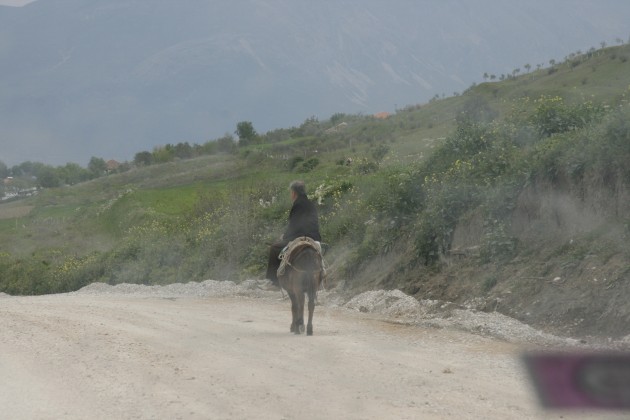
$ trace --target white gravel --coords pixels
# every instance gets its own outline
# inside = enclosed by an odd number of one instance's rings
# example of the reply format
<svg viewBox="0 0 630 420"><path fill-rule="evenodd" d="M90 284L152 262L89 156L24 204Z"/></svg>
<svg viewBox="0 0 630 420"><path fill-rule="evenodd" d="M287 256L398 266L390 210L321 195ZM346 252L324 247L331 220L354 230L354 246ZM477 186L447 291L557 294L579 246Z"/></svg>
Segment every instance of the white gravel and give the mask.
<svg viewBox="0 0 630 420"><path fill-rule="evenodd" d="M113 286L103 283L94 283L85 287L74 293L78 294L101 295L127 295L137 297L158 297L165 298L188 297L221 297L235 295L239 287L233 282L229 281L220 281L208 280L203 282L191 282L184 284L178 283L161 286L152 286L124 283Z"/></svg>
<svg viewBox="0 0 630 420"><path fill-rule="evenodd" d="M398 290L385 291L380 290L365 292L351 299L344 307L364 312L379 314L402 323L430 326L438 328L454 328L485 336L489 336L509 342L524 343L529 343L537 345L551 345L576 346L581 344L578 340L558 337L537 330L515 319L496 312L483 312L472 309L462 309L449 302L442 302L434 300L418 300Z"/></svg>

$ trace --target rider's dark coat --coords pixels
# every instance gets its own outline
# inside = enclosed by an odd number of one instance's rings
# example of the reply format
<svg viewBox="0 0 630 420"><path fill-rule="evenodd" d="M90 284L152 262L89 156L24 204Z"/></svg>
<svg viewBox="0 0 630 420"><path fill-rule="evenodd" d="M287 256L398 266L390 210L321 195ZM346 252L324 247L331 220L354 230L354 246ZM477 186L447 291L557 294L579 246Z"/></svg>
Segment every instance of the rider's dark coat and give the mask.
<svg viewBox="0 0 630 420"><path fill-rule="evenodd" d="M319 229L318 216L316 207L314 203L308 199L306 195L300 194L293 203L289 216L289 222L282 239L287 243L298 237L305 236L309 237L316 241L321 241Z"/></svg>

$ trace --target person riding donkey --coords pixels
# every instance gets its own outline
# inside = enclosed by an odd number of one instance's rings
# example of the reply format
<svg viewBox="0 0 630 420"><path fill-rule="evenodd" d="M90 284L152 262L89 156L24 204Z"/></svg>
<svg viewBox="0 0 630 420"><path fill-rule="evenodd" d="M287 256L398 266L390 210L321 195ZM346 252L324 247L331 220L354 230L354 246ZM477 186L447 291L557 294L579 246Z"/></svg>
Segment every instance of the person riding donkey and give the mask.
<svg viewBox="0 0 630 420"><path fill-rule="evenodd" d="M288 244L298 238L305 237L309 238L317 242L321 242L317 209L314 203L307 197L305 185L303 181L296 180L292 182L289 187L292 203L287 228L279 241L270 245L270 249L268 265L266 277L274 286L279 287L279 282L277 274L281 262L280 255Z"/></svg>

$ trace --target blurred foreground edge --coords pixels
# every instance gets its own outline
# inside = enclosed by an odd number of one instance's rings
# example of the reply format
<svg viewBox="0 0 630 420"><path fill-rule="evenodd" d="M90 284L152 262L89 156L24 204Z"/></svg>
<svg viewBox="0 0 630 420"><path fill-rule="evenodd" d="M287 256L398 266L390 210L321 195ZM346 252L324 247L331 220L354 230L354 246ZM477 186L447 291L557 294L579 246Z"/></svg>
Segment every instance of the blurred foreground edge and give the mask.
<svg viewBox="0 0 630 420"><path fill-rule="evenodd" d="M630 354L626 353L532 353L521 356L536 389L541 403L545 408L554 409L579 409L590 408L597 409L630 410Z"/></svg>

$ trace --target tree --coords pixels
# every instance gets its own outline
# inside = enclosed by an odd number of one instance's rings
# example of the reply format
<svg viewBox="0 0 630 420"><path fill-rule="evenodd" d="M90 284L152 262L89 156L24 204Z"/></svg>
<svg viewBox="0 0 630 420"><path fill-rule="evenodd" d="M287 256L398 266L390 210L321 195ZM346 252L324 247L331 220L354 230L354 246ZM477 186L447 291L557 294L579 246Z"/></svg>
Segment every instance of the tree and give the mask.
<svg viewBox="0 0 630 420"><path fill-rule="evenodd" d="M225 134L225 135L217 140L217 147L220 152L228 153L232 153L235 150L236 144L234 139L233 136L228 133Z"/></svg>
<svg viewBox="0 0 630 420"><path fill-rule="evenodd" d="M43 163L27 161L16 166L12 167L11 172L14 176L18 176L29 177L27 176L37 177L40 170L42 170L45 165Z"/></svg>
<svg viewBox="0 0 630 420"><path fill-rule="evenodd" d="M255 142L258 136L254 128L252 123L248 121L242 121L237 124L235 133L239 138L239 146L245 146L251 144Z"/></svg>
<svg viewBox="0 0 630 420"><path fill-rule="evenodd" d="M531 69L531 65L528 63L524 65L524 67L528 73L529 73Z"/></svg>
<svg viewBox="0 0 630 420"><path fill-rule="evenodd" d="M311 116L304 121L299 127L293 130L293 134L295 137L299 137L312 136L317 134L320 129L319 122L316 116Z"/></svg>
<svg viewBox="0 0 630 420"><path fill-rule="evenodd" d="M206 142L201 145L195 145L195 153L198 155L213 155L217 153L217 149L218 149L216 140L211 140Z"/></svg>
<svg viewBox="0 0 630 420"><path fill-rule="evenodd" d="M0 178L6 178L9 174L9 170L7 166L4 162L0 161Z"/></svg>
<svg viewBox="0 0 630 420"><path fill-rule="evenodd" d="M50 166L45 166L39 171L39 175L37 176L37 180L40 186L44 188L52 188L60 186L61 181L56 169Z"/></svg>
<svg viewBox="0 0 630 420"><path fill-rule="evenodd" d="M173 160L175 156L174 151L175 150L174 146L170 144L167 144L163 147L158 147L154 148L153 155L153 161L156 163L165 163L169 162Z"/></svg>
<svg viewBox="0 0 630 420"><path fill-rule="evenodd" d="M14 166L10 168L9 172L14 176L22 176L23 174L22 170L20 165L14 165Z"/></svg>
<svg viewBox="0 0 630 420"><path fill-rule="evenodd" d="M193 155L193 149L188 142L181 143L181 142L174 146L173 150L174 156L180 158L180 159L184 159L191 158Z"/></svg>
<svg viewBox="0 0 630 420"><path fill-rule="evenodd" d="M135 154L134 159L133 161L136 166L140 166L151 165L153 162L153 154L147 151L143 151Z"/></svg>
<svg viewBox="0 0 630 420"><path fill-rule="evenodd" d="M75 163L68 163L64 166L58 168L57 173L63 183L70 185L72 185L88 180L90 177L90 172L79 165Z"/></svg>
<svg viewBox="0 0 630 420"><path fill-rule="evenodd" d="M340 123L346 118L347 118L346 114L342 113L336 113L332 115L330 119L330 123L333 125L336 125Z"/></svg>
<svg viewBox="0 0 630 420"><path fill-rule="evenodd" d="M92 156L88 164L88 169L91 174L92 178L97 178L104 175L107 169L107 165L104 159Z"/></svg>

